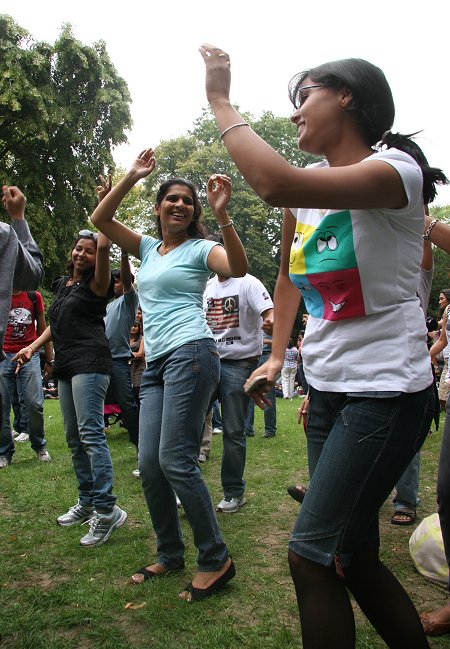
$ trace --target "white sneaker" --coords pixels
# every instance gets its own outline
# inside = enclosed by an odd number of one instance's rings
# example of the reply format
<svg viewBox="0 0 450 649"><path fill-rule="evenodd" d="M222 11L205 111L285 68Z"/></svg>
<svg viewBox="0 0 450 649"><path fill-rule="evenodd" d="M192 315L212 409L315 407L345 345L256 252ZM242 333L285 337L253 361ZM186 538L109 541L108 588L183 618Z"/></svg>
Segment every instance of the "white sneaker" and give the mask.
<svg viewBox="0 0 450 649"><path fill-rule="evenodd" d="M140 472L139 468L137 468L132 471L132 476L135 478L140 478Z"/></svg>
<svg viewBox="0 0 450 649"><path fill-rule="evenodd" d="M220 434L224 431L220 428L217 427L213 428L213 434Z"/></svg>
<svg viewBox="0 0 450 649"><path fill-rule="evenodd" d="M28 442L29 440L29 435L25 433L22 433L18 435L15 440L17 442Z"/></svg>
<svg viewBox="0 0 450 649"><path fill-rule="evenodd" d="M21 434L18 431L14 430L12 430L12 435L13 439L15 439Z"/></svg>
<svg viewBox="0 0 450 649"><path fill-rule="evenodd" d="M114 530L124 525L127 519L127 513L116 505L115 506L111 514L100 514L94 511L93 515L89 520L90 528L88 533L80 539L80 544L84 547L93 547L100 546L108 540Z"/></svg>
<svg viewBox="0 0 450 649"><path fill-rule="evenodd" d="M205 454L201 452L198 457L198 462L200 463L204 463L208 459L206 455Z"/></svg>
<svg viewBox="0 0 450 649"><path fill-rule="evenodd" d="M240 498L230 497L224 497L222 500L217 506L216 511L224 513L234 513L238 511L240 507L242 507L246 502L245 496L241 496Z"/></svg>
<svg viewBox="0 0 450 649"><path fill-rule="evenodd" d="M5 456L0 456L0 469L2 469L6 468L10 465L11 461L9 457Z"/></svg>
<svg viewBox="0 0 450 649"><path fill-rule="evenodd" d="M51 457L46 448L44 448L36 452L37 456L37 458L41 461L45 462L49 462L51 459Z"/></svg>
<svg viewBox="0 0 450 649"><path fill-rule="evenodd" d="M178 509L181 509L182 508L182 504L177 494L175 494L176 498L176 501Z"/></svg>

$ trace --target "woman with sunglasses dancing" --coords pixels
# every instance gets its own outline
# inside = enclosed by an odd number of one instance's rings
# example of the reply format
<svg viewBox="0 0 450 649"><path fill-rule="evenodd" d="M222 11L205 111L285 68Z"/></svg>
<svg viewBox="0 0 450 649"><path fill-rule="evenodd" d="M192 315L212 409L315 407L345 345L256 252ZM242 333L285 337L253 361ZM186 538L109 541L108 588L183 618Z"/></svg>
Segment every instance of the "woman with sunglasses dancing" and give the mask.
<svg viewBox="0 0 450 649"><path fill-rule="evenodd" d="M206 44L200 48L206 67L206 93L225 145L247 182L269 205L285 207L282 236L281 265L274 296L274 325L272 353L266 364L257 369L252 376L267 374L266 389L271 387L282 366L285 348L303 295L309 314L302 350L306 378L310 386L307 445L311 480L289 544L289 563L297 597L304 649L349 649L355 646L355 621L348 590L389 647L415 649L428 647L418 614L400 583L379 559L378 510L427 436L434 410L433 379L426 344L426 326L416 293L422 254L424 226L424 205L434 200L437 182L448 182L441 170L430 168L420 148L407 136L391 133L395 111L391 91L382 70L362 59L349 59L327 63L298 74L290 84L290 97L296 109L291 119L297 127L299 148L324 159L306 169L293 167L252 131L230 102L230 61L226 52ZM263 388L253 398L262 407L266 399Z"/></svg>
<svg viewBox="0 0 450 649"><path fill-rule="evenodd" d="M111 372L111 355L103 321L108 300L113 296L113 282L109 263L110 241L104 236L82 229L73 243L71 258L67 265L67 274L54 282L55 297L49 312L50 325L41 336L28 347L23 348L15 358L19 365L29 361L34 353L46 342L52 339L55 353L53 372L59 382L59 397L67 443L71 451L73 465L78 485L78 502L56 520L58 524L67 527L90 521L90 529L79 541L83 547L99 546L107 541L113 531L125 523L127 514L115 504L116 498L113 494L113 471L111 458L104 430L103 407ZM108 190L103 178L98 197Z"/></svg>

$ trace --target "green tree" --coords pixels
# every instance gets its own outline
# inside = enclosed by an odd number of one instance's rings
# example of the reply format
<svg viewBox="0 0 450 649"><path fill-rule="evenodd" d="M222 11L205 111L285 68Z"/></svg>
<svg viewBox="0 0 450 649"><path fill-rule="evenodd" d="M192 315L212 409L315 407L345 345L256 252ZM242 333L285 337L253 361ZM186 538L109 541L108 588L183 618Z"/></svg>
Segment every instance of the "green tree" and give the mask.
<svg viewBox="0 0 450 649"><path fill-rule="evenodd" d="M87 219L95 204L96 176L101 169L113 167L112 148L126 140L125 130L131 127L129 105L131 100L126 83L118 74L109 57L103 41L87 47L75 38L69 25L64 25L54 45L35 41L29 33L20 27L8 15L0 15L0 174L3 183L15 184L22 188L28 199L27 214L33 234L45 256L46 286L61 272L74 235L81 228L88 226Z"/></svg>

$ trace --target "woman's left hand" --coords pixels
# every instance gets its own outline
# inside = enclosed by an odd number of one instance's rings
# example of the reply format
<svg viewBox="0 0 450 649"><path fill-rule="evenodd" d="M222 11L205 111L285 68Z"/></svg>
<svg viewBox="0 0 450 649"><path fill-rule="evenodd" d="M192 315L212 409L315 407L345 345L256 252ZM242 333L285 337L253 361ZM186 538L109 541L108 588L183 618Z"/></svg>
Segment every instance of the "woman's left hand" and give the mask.
<svg viewBox="0 0 450 649"><path fill-rule="evenodd" d="M199 50L204 60L206 68L206 91L208 102L217 108L222 103L229 103L231 77L230 66L230 59L228 54L222 50L209 44L204 43L200 46Z"/></svg>
<svg viewBox="0 0 450 649"><path fill-rule="evenodd" d="M215 217L216 217L220 226L222 218L228 218L226 210L231 197L232 189L231 179L227 176L222 174L214 174L209 179L207 185L207 196L209 204Z"/></svg>
<svg viewBox="0 0 450 649"><path fill-rule="evenodd" d="M104 198L111 190L112 186L112 178L111 174L108 174L108 178L107 180L101 175L98 176L100 184L97 188L97 193L98 203L100 203Z"/></svg>
<svg viewBox="0 0 450 649"><path fill-rule="evenodd" d="M18 374L22 366L30 361L33 355L33 351L30 346L22 348L19 352L18 351L12 359L12 361L17 363L16 367L15 374Z"/></svg>

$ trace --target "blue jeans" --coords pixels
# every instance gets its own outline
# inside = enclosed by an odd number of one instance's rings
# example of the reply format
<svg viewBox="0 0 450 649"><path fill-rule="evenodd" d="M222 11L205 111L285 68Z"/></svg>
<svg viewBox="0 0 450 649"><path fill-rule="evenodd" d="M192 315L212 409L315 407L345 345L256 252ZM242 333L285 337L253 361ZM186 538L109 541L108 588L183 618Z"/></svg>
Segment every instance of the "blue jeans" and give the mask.
<svg viewBox="0 0 450 649"><path fill-rule="evenodd" d="M128 431L130 441L137 447L139 435L139 409L135 399L131 381L130 368L127 358L112 358L112 373L107 397L109 402L118 404L121 410L124 423ZM110 392L112 401L109 401L109 394Z"/></svg>
<svg viewBox="0 0 450 649"><path fill-rule="evenodd" d="M109 513L113 508L117 498L112 494L113 484L113 471L111 458L104 430L104 401L110 379L109 375L97 373L77 374L70 379L59 379L59 397L67 443L71 451L73 465L78 485L79 500L82 505L89 506L94 506L98 513Z"/></svg>
<svg viewBox="0 0 450 649"><path fill-rule="evenodd" d="M437 490L437 500L439 517L447 563L450 569L450 398L446 404L446 416L443 430L438 473Z"/></svg>
<svg viewBox="0 0 450 649"><path fill-rule="evenodd" d="M246 445L245 422L249 400L243 389L244 383L257 366L257 359L232 360L222 359L220 365L220 381L218 387L218 394L221 404L223 428L223 450L221 472L221 479L224 496L239 498L243 495L245 487L245 481L243 477L246 459Z"/></svg>
<svg viewBox="0 0 450 649"><path fill-rule="evenodd" d="M202 437L204 423L212 392L218 382L220 369L219 358L215 342L210 339L201 339L183 345L172 352L148 363L142 377L140 396L141 400L140 415L139 464L144 493L157 539L158 562L173 569L183 566L184 546L175 495L179 497L193 532L195 545L198 549L198 570L203 571L218 571L228 558L228 552L222 537L209 493L197 463Z"/></svg>
<svg viewBox="0 0 450 649"><path fill-rule="evenodd" d="M32 448L37 452L46 446L44 435L43 398L42 381L39 354L34 355L29 362L23 365L18 375L15 374L16 363L11 361L15 354L7 353L4 361L0 362L0 392L2 400L2 418L0 436L0 456L11 458L15 451L10 422L10 413L15 384L17 385L18 397L25 404L29 436Z"/></svg>
<svg viewBox="0 0 450 649"><path fill-rule="evenodd" d="M406 469L397 483L396 488L396 494L393 500L394 507L396 512L405 511L415 511L420 501L418 496L419 486L420 458L420 451L418 451Z"/></svg>
<svg viewBox="0 0 450 649"><path fill-rule="evenodd" d="M350 566L352 554L358 550L378 550L379 544L378 511L427 436L434 412L434 392L431 386L423 391L411 394L393 393L399 396L379 398L360 396L348 396L344 393L320 392L311 387L307 429L308 458L311 482L295 525L289 546L299 556L329 567L338 554L343 566Z"/></svg>
<svg viewBox="0 0 450 649"><path fill-rule="evenodd" d="M274 436L276 433L276 402L275 385L273 385L271 391L266 394L267 398L271 401L272 406L264 406L264 433L268 436ZM249 401L245 423L245 432L251 436L254 435L254 402L252 398ZM269 354L262 354L258 362L258 367L259 367L268 360Z"/></svg>
<svg viewBox="0 0 450 649"><path fill-rule="evenodd" d="M19 398L17 387L17 383L16 381L12 397L11 404L13 412L13 428L16 432L28 434L27 415L26 407L24 403Z"/></svg>
<svg viewBox="0 0 450 649"><path fill-rule="evenodd" d="M222 430L222 421L221 414L220 405L217 399L213 402L212 409L212 424L213 428L218 428Z"/></svg>

